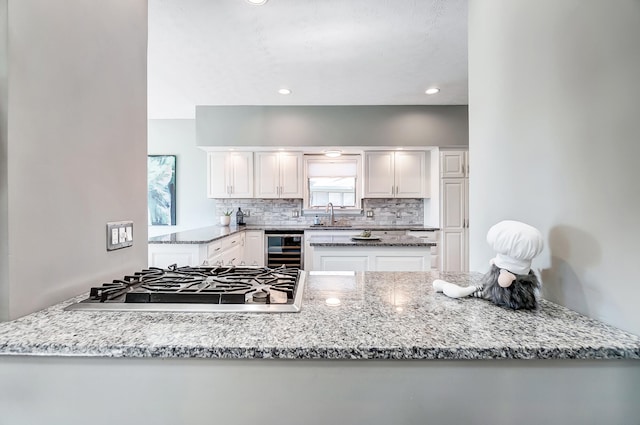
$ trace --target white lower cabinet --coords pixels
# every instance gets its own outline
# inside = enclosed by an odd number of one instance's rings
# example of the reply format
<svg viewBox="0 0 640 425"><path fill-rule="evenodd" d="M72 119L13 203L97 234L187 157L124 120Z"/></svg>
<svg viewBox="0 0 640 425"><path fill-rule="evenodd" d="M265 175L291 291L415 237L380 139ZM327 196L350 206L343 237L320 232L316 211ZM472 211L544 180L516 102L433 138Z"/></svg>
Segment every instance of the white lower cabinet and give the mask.
<svg viewBox="0 0 640 425"><path fill-rule="evenodd" d="M369 257L361 255L342 255L320 254L314 259L314 270L331 271L365 271L369 270Z"/></svg>
<svg viewBox="0 0 640 425"><path fill-rule="evenodd" d="M404 246L386 247L351 246L334 247L320 246L311 246L310 241L313 236L355 236L360 234L362 230L313 230L305 232L305 270L336 271L427 271L432 269L431 250L427 247L408 247ZM406 231L374 231L373 234L379 236L397 236L404 235Z"/></svg>
<svg viewBox="0 0 640 425"><path fill-rule="evenodd" d="M304 270L323 270L320 268L314 266L314 248L310 244L310 239L314 236L355 236L361 233L361 230L308 230L304 232L304 259L303 266ZM336 271L341 269L332 269ZM344 269L348 271L353 269Z"/></svg>
<svg viewBox="0 0 640 425"><path fill-rule="evenodd" d="M148 244L148 263L149 267L156 267L165 268L174 264L178 266L221 265L238 265L243 261L247 264L252 264L253 261L249 262L245 260L244 246L246 237L245 232L241 232L204 244Z"/></svg>
<svg viewBox="0 0 640 425"><path fill-rule="evenodd" d="M244 255L244 261L246 265L250 265L265 266L265 252L264 231L258 230L245 230Z"/></svg>
<svg viewBox="0 0 640 425"><path fill-rule="evenodd" d="M375 262L371 270L380 271L426 271L430 269L431 263L430 258L424 255L417 254L415 255L408 255L400 257L396 255L377 255L373 257Z"/></svg>
<svg viewBox="0 0 640 425"><path fill-rule="evenodd" d="M340 247L328 247L316 246L313 250L313 266L311 270L334 271L430 271L431 265L430 250L423 247L358 247L354 246Z"/></svg>
<svg viewBox="0 0 640 425"><path fill-rule="evenodd" d="M420 238L427 242L432 242L436 244L430 247L431 261L431 270L440 270L440 231L436 230L421 230L419 231L407 231L406 234L412 236Z"/></svg>
<svg viewBox="0 0 640 425"><path fill-rule="evenodd" d="M148 253L148 267L155 267L166 268L169 266L175 264L178 266L185 266L198 265L201 257L201 249L200 245L172 244L149 244Z"/></svg>

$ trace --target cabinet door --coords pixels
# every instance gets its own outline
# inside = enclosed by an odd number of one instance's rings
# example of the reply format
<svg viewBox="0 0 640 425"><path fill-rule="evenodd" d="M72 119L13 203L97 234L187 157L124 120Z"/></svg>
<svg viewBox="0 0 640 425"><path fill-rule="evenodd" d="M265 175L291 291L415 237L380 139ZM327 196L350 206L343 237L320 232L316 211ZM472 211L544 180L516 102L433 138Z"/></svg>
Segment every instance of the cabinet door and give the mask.
<svg viewBox="0 0 640 425"><path fill-rule="evenodd" d="M446 178L462 178L467 176L468 165L467 162L467 150L456 150L454 151L441 151L441 162L440 167L441 177Z"/></svg>
<svg viewBox="0 0 640 425"><path fill-rule="evenodd" d="M443 271L467 271L468 266L467 251L467 227L468 179L464 178L453 178L449 179L442 179L441 193L442 197L442 210L441 217L442 225L441 242L442 248L441 253L442 257Z"/></svg>
<svg viewBox="0 0 640 425"><path fill-rule="evenodd" d="M365 166L364 189L364 198L390 198L394 197L395 188L394 175L394 163L393 152L365 152Z"/></svg>
<svg viewBox="0 0 640 425"><path fill-rule="evenodd" d="M327 254L322 254L318 255L317 252L314 256L314 269L324 271L365 271L369 270L369 256L365 255L344 255L338 256Z"/></svg>
<svg viewBox="0 0 640 425"><path fill-rule="evenodd" d="M209 152L207 155L207 196L210 198L229 198L229 189L230 183L228 179L226 162L227 160L227 154L222 152Z"/></svg>
<svg viewBox="0 0 640 425"><path fill-rule="evenodd" d="M238 244L226 250L222 255L224 265L239 265L242 259L242 247Z"/></svg>
<svg viewBox="0 0 640 425"><path fill-rule="evenodd" d="M442 245L443 249L442 254L442 267L443 271L456 272L466 271L467 258L466 249L466 229L462 229L458 230L442 230Z"/></svg>
<svg viewBox="0 0 640 425"><path fill-rule="evenodd" d="M253 152L233 152L228 155L227 160L227 166L230 183L230 197L235 198L253 198Z"/></svg>
<svg viewBox="0 0 640 425"><path fill-rule="evenodd" d="M256 152L255 193L257 198L278 198L280 189L279 178L279 174L278 153L274 152Z"/></svg>
<svg viewBox="0 0 640 425"><path fill-rule="evenodd" d="M395 162L394 166L395 174L395 197L400 198L421 198L425 196L425 176L426 172L425 157L425 152L394 152Z"/></svg>
<svg viewBox="0 0 640 425"><path fill-rule="evenodd" d="M430 268L430 256L408 255L403 256L391 255L377 255L374 259L374 266L371 270L380 271L428 271Z"/></svg>
<svg viewBox="0 0 640 425"><path fill-rule="evenodd" d="M246 265L252 266L250 265L265 266L265 260L264 231L245 231L244 258L243 258Z"/></svg>
<svg viewBox="0 0 640 425"><path fill-rule="evenodd" d="M303 180L303 176L302 163L303 165L302 155L298 153L279 153L279 180L280 184L279 195L280 198L303 198L303 188L302 184Z"/></svg>

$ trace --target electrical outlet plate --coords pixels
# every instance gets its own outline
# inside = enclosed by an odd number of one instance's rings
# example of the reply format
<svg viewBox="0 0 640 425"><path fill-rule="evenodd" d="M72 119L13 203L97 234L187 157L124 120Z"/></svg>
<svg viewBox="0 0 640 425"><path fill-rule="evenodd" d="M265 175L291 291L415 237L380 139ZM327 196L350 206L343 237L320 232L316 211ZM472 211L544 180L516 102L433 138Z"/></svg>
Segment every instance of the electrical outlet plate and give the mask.
<svg viewBox="0 0 640 425"><path fill-rule="evenodd" d="M121 221L117 222L107 222L107 251L111 251L128 247L133 245L133 221Z"/></svg>
<svg viewBox="0 0 640 425"><path fill-rule="evenodd" d="M373 217L373 210L367 210L366 213L366 217L371 218Z"/></svg>

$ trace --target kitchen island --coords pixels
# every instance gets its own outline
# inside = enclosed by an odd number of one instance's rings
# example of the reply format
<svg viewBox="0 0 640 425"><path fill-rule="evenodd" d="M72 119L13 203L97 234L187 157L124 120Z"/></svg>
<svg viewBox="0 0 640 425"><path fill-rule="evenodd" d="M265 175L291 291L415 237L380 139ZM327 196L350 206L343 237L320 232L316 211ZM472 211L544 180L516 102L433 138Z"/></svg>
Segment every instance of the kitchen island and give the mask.
<svg viewBox="0 0 640 425"><path fill-rule="evenodd" d="M438 277L461 284L473 284L481 275L428 272L308 272L301 313L256 314L252 313L158 313L63 311L66 306L84 297L79 297L0 326L0 410L8 423L83 423L99 399L118 406L91 423L132 423L123 418L126 413L141 423L199 423L210 419L213 411L219 423L373 423L456 423L530 424L543 422L582 423L624 424L640 416L637 394L640 390L640 338L543 300L538 311L510 311L478 299L452 299L434 292L430 283ZM142 401L154 404L151 410L139 409ZM62 394L77 416L69 416ZM288 412L284 418L272 415L276 411ZM340 417L326 419L331 412L339 412ZM256 406L246 407L247 400L256 400ZM477 421L478 411L488 420ZM114 396L124 390L126 397Z"/></svg>
<svg viewBox="0 0 640 425"><path fill-rule="evenodd" d="M312 270L330 271L352 270L361 271L428 271L431 267L431 257L430 248L437 244L416 237L407 235L395 236L385 236L387 235L365 237L349 235L350 236L312 236L308 242L313 251Z"/></svg>

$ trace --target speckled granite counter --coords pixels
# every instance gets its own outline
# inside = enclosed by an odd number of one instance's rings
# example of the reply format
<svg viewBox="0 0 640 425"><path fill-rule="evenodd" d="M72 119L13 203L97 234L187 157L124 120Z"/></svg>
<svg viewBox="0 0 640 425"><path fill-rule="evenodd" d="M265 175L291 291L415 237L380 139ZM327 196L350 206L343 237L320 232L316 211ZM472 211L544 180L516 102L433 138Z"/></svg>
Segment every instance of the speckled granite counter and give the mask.
<svg viewBox="0 0 640 425"><path fill-rule="evenodd" d="M401 236L382 236L368 240L359 239L355 240L350 236L312 236L309 240L310 245L316 247L340 247L351 246L358 247L362 246L369 247L424 247L438 245L434 242L429 242L417 237L405 235Z"/></svg>
<svg viewBox="0 0 640 425"><path fill-rule="evenodd" d="M147 240L149 244L201 244L208 243L245 230L277 230L288 231L295 230L299 231L310 230L365 230L365 229L377 231L403 231L407 230L418 231L431 231L439 229L429 227L409 226L356 226L352 227L334 226L284 226L280 225L276 226L264 225L248 225L239 227L233 226L212 226L196 229L172 233L170 234L151 237Z"/></svg>
<svg viewBox="0 0 640 425"><path fill-rule="evenodd" d="M202 228L178 232L165 235L155 236L148 239L148 244L204 244L246 230L245 226L238 227L234 226L210 226Z"/></svg>
<svg viewBox="0 0 640 425"><path fill-rule="evenodd" d="M390 273L309 272L301 313L260 314L252 313L161 313L62 311L70 302L81 300L81 296L17 320L0 324L0 355L98 356L103 357L346 359L546 359L640 359L640 338L583 316L545 300L538 311L509 311L479 299L450 299L433 291L431 285L432 279L441 278L460 283L469 283L479 278L479 274L452 274L433 272ZM325 301L330 298L339 300L339 305L330 305Z"/></svg>

